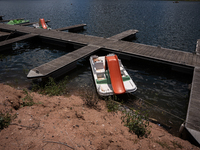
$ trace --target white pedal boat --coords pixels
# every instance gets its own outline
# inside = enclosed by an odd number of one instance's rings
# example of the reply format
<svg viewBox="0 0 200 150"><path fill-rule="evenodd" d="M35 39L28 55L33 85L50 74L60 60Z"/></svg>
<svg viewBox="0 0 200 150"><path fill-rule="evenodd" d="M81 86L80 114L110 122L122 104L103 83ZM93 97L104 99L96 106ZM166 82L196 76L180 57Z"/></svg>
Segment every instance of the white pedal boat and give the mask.
<svg viewBox="0 0 200 150"><path fill-rule="evenodd" d="M106 56L100 56L94 55L90 57L90 62L94 79L94 80L98 94L102 96L107 96L116 94L131 93L137 90L135 83L134 83L122 64L120 58L119 60L115 54L110 54Z"/></svg>

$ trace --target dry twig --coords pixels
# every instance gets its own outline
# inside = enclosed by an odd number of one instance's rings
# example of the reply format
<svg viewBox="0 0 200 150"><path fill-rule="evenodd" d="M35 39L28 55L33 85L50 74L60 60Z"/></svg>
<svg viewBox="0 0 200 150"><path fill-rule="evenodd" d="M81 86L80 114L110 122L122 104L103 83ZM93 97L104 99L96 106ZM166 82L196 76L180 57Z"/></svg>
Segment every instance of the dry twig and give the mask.
<svg viewBox="0 0 200 150"><path fill-rule="evenodd" d="M52 141L44 141L42 142L50 143L54 143L61 144L67 146L72 149L74 149L74 148L70 146L65 143Z"/></svg>

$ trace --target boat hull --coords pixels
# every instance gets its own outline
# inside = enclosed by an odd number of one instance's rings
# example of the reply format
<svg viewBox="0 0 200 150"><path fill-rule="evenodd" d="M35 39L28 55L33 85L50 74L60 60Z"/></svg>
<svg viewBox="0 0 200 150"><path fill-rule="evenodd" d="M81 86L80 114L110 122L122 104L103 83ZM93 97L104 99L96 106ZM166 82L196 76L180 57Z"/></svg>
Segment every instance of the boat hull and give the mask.
<svg viewBox="0 0 200 150"><path fill-rule="evenodd" d="M94 81L96 88L97 91L99 95L103 96L107 96L116 94L113 89L113 85L111 81L110 76L109 69L107 69L106 64L106 57L104 56L100 56L94 55L90 57L90 63L94 80ZM119 60L119 68L122 76L121 76L125 90L125 93L131 93L136 91L137 89L137 88L135 84L132 80L131 78L125 69L122 63L121 64L121 60Z"/></svg>

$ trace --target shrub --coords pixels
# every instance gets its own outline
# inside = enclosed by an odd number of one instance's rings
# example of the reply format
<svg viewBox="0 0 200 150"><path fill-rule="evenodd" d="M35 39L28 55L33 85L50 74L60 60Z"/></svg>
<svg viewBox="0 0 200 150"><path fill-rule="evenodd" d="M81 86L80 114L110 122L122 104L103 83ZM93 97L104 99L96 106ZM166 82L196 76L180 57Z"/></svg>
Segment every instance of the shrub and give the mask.
<svg viewBox="0 0 200 150"><path fill-rule="evenodd" d="M95 92L89 88L85 87L83 94L81 94L81 96L84 102L84 104L90 108L99 109L97 106L99 99L96 93L97 92Z"/></svg>
<svg viewBox="0 0 200 150"><path fill-rule="evenodd" d="M57 83L55 82L54 78L51 77L50 76L46 82L43 82L39 84L33 84L33 86L32 90L36 92L37 91L41 94L52 96L58 96L64 94L65 94L66 90L66 87L67 77L66 77L62 80Z"/></svg>
<svg viewBox="0 0 200 150"><path fill-rule="evenodd" d="M24 93L25 91L26 96L23 98L22 99L22 103L21 107L27 106L31 106L35 104L32 97L25 88L24 90L23 88Z"/></svg>
<svg viewBox="0 0 200 150"><path fill-rule="evenodd" d="M106 105L108 109L108 112L115 112L119 109L119 105L114 102L115 101L109 100L107 102L106 100Z"/></svg>
<svg viewBox="0 0 200 150"><path fill-rule="evenodd" d="M129 111L125 110L124 112L123 110L124 116L121 117L122 121L122 124L123 122L125 126L129 128L129 132L133 132L139 137L145 136L146 138L150 133L150 131L148 129L149 123L148 119L148 115L147 113L143 115L138 112L140 111L135 111L131 110Z"/></svg>
<svg viewBox="0 0 200 150"><path fill-rule="evenodd" d="M4 113L0 112L0 130L4 128L9 126L12 120L16 118L17 117L16 114L12 116L12 115L8 113Z"/></svg>

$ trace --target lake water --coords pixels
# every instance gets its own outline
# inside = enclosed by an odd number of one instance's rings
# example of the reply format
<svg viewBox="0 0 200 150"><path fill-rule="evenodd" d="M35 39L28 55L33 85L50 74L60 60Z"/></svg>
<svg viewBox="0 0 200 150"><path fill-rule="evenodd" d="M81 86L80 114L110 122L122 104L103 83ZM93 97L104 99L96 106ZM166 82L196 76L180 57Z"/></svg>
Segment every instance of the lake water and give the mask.
<svg viewBox="0 0 200 150"><path fill-rule="evenodd" d="M134 42L157 46L190 52L195 52L196 42L200 37L200 21L199 17L200 11L200 2L184 2L174 3L171 1L153 1L115 0L44 0L0 0L0 15L5 15L4 19L20 18L24 18L34 22L42 18L52 21L48 24L54 29L77 24L86 23L88 28L80 34L86 34L104 37L109 37L129 29L138 29L137 38ZM181 118L185 119L189 96L188 84L191 84L191 76L172 72L158 65L155 68L154 64L136 63L134 60L128 61L123 60L123 63L136 84L138 89L134 96L127 97L127 104L134 107L135 103L139 99L145 100ZM25 86L29 86L30 82L26 77L28 70L61 56L69 51L57 47L53 47L46 45L41 45L37 43L25 43L21 43L13 44L14 50L0 54L7 58L1 58L0 65L0 82L6 82L10 84L14 84L21 87ZM95 90L93 83L91 72L88 59L83 59L78 64L77 68L68 75L70 80L68 84L69 92L76 94L87 86L92 84L91 89ZM150 110L152 116L162 122L173 127L175 133L178 129L178 127L183 121L177 119L166 113L148 105L146 109Z"/></svg>

